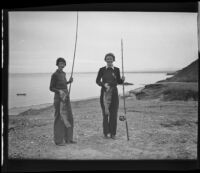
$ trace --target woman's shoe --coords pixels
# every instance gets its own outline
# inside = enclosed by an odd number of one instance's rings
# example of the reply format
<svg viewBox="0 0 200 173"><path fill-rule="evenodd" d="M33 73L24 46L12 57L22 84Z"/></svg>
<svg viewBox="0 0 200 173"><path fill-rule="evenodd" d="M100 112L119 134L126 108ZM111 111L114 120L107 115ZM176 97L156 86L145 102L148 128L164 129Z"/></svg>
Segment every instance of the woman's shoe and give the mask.
<svg viewBox="0 0 200 173"><path fill-rule="evenodd" d="M110 138L106 135L104 135L104 138L106 139Z"/></svg>
<svg viewBox="0 0 200 173"><path fill-rule="evenodd" d="M70 143L72 144L76 144L78 142L71 140Z"/></svg>
<svg viewBox="0 0 200 173"><path fill-rule="evenodd" d="M76 144L78 142L71 140L70 141L66 141L67 144Z"/></svg>
<svg viewBox="0 0 200 173"><path fill-rule="evenodd" d="M116 136L115 135L111 135L111 138L115 140L116 138Z"/></svg>
<svg viewBox="0 0 200 173"><path fill-rule="evenodd" d="M59 143L55 145L61 146L65 146L67 144L63 143Z"/></svg>

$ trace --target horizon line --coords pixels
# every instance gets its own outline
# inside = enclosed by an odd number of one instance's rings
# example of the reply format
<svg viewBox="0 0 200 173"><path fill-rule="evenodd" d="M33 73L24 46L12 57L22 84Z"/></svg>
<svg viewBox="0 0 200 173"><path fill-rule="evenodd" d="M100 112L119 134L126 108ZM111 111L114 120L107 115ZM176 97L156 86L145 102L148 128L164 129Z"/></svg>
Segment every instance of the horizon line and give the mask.
<svg viewBox="0 0 200 173"><path fill-rule="evenodd" d="M139 70L137 71L126 71L123 73L152 73L161 72L166 73L171 72L175 72L178 70ZM8 74L48 74L53 72L16 72L18 73L12 72L8 72ZM75 73L98 73L98 71L80 71L78 72L72 72ZM70 72L65 72L68 73L72 73Z"/></svg>

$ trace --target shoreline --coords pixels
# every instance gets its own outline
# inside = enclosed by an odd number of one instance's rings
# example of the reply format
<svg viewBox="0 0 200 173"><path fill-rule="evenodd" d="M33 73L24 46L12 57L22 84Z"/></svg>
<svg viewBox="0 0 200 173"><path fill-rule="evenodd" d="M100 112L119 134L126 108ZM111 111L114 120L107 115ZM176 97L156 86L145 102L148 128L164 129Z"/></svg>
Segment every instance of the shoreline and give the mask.
<svg viewBox="0 0 200 173"><path fill-rule="evenodd" d="M51 103L47 103L35 104L24 106L14 106L10 108L8 108L8 111L10 111L14 109L22 109L29 108L33 108L37 107L42 108L49 106L54 103L53 102L53 100ZM99 98L100 96L100 95L98 96L93 96L85 98L79 99L73 99L72 98L71 103L74 102L85 101ZM138 90L139 90L144 87L139 87L128 91L127 90L125 94L131 92L129 91L134 91L138 92ZM121 96L121 94L118 95ZM144 84L147 85L149 84Z"/></svg>
<svg viewBox="0 0 200 173"><path fill-rule="evenodd" d="M36 104L27 106L13 107L8 109L8 115L10 116L14 116L24 112L30 109L34 109L38 110L52 106L53 106L53 101L52 103L48 103ZM71 103L85 102L98 99L100 97L87 97L89 98L81 99L77 99L71 100Z"/></svg>
<svg viewBox="0 0 200 173"><path fill-rule="evenodd" d="M195 92L194 94L196 95L196 91L198 93L197 83L193 83L175 82L160 82L162 83L147 84L142 87L140 87L130 90L126 91L125 96L126 97L133 97L138 100L142 99L146 100L153 99L158 98L156 99L161 99L163 98L164 88L168 88L168 89L173 91L174 93L174 89L178 89L179 91L184 90L188 90L188 89ZM8 109L8 114L12 116L13 115L17 115L26 111L29 110L33 109L38 110L50 107L51 106L53 106L53 99L51 103L47 103L37 104L27 106L13 107ZM92 96L94 97L89 97L81 99L75 99L71 100L71 103L74 104L81 102L88 102L92 100L96 100L99 99L100 96ZM159 89L158 90L157 85L162 85L160 93L160 95L156 95L151 92L153 92L158 91L155 93L158 93ZM119 95L118 93L119 98L123 98L123 95L119 93ZM185 94L183 93L179 93L179 95L181 94ZM174 99L170 100L173 101L173 100Z"/></svg>
<svg viewBox="0 0 200 173"><path fill-rule="evenodd" d="M51 106L53 106L53 100L52 103L48 103L36 104L25 106L14 107L8 108L8 114L12 116L13 115L17 115L21 113L30 109L38 109L36 110L44 108ZM100 95L99 96L87 97L88 98L79 99L75 99L71 100L71 103L81 102L85 102L83 101L87 102L87 101L99 99ZM140 88L142 88L144 87L141 87L137 88L136 88L132 90L126 92L125 95L126 97L127 93L129 96L130 92L131 92L135 91L136 93L142 89ZM120 97L121 97L120 93L119 96Z"/></svg>
<svg viewBox="0 0 200 173"><path fill-rule="evenodd" d="M44 105L48 105L53 104L53 102L51 103L47 103L35 104L24 106L16 106L18 107L15 106L8 109L8 110L21 108L30 107L36 107ZM93 96L85 98L79 99L72 99L71 102L75 102L89 100L96 99L100 97L100 95L98 96ZM128 91L125 92L128 93L133 91L137 92L141 90L141 89L145 87L137 87L139 88L132 89ZM150 85L148 84L144 84L144 86L146 85ZM120 93L119 95L121 96Z"/></svg>

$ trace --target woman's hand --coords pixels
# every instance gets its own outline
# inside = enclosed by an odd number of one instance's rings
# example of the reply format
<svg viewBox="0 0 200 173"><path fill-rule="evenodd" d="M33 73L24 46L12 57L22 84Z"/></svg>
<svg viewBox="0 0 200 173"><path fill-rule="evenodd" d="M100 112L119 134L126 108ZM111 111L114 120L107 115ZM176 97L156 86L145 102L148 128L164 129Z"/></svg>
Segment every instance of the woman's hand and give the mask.
<svg viewBox="0 0 200 173"><path fill-rule="evenodd" d="M111 88L110 87L108 83L105 83L104 85L107 91Z"/></svg>
<svg viewBox="0 0 200 173"><path fill-rule="evenodd" d="M64 94L64 91L63 90L59 90L59 94L62 95Z"/></svg>
<svg viewBox="0 0 200 173"><path fill-rule="evenodd" d="M59 94L62 99L65 94L63 90L59 90Z"/></svg>
<svg viewBox="0 0 200 173"><path fill-rule="evenodd" d="M73 77L70 77L69 82L70 83L74 82L73 81Z"/></svg>

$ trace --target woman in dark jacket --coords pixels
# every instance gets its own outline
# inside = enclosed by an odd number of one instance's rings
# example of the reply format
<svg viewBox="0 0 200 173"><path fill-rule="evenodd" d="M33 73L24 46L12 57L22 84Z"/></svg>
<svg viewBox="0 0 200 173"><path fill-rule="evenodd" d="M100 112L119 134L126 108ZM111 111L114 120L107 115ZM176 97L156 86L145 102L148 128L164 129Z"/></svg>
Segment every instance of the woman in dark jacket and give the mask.
<svg viewBox="0 0 200 173"><path fill-rule="evenodd" d="M113 53L108 53L107 55L106 53L104 60L106 61L107 65L99 69L98 76L97 74L96 82L101 88L100 102L103 116L103 129L104 137L108 139L108 133L112 139L115 139L116 132L117 126L117 116L119 104L119 102L117 84L122 84L125 79L124 75L121 79L120 74L120 69L116 67L113 66L113 62L115 61L115 57Z"/></svg>

